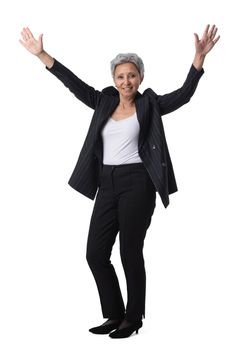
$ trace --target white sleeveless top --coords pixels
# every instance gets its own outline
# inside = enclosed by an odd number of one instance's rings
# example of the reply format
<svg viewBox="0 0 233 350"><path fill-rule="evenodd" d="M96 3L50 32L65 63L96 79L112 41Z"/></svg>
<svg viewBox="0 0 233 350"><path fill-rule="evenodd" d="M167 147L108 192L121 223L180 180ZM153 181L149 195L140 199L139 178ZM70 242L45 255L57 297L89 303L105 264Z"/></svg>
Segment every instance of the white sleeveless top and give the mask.
<svg viewBox="0 0 233 350"><path fill-rule="evenodd" d="M110 117L101 132L103 143L103 164L114 165L134 163L138 163L142 161L138 153L138 140L139 136L140 126L138 121L136 112L131 116L117 121Z"/></svg>

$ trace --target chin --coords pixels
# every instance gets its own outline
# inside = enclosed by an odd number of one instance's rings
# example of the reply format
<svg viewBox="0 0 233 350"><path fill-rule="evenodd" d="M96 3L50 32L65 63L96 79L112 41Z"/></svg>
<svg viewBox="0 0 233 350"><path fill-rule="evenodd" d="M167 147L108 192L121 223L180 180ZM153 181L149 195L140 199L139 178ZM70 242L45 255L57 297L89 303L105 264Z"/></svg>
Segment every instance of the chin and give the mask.
<svg viewBox="0 0 233 350"><path fill-rule="evenodd" d="M135 92L134 91L128 92L123 91L121 94L124 96L128 96L128 97L136 95L135 94Z"/></svg>

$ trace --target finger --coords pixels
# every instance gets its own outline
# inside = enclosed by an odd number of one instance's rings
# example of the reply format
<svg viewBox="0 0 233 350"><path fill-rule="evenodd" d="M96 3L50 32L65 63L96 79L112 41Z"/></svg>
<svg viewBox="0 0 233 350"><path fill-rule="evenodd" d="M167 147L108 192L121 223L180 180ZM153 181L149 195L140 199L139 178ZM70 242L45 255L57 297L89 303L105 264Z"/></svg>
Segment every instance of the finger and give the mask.
<svg viewBox="0 0 233 350"><path fill-rule="evenodd" d="M213 25L210 30L209 35L209 37L213 37L213 33L215 28L215 25Z"/></svg>
<svg viewBox="0 0 233 350"><path fill-rule="evenodd" d="M220 34L214 41L213 39L213 41L215 45L220 38Z"/></svg>
<svg viewBox="0 0 233 350"><path fill-rule="evenodd" d="M207 36L210 25L208 24L205 29L203 35L203 36Z"/></svg>
<svg viewBox="0 0 233 350"><path fill-rule="evenodd" d="M21 32L22 38L26 41L27 41L27 37L24 31Z"/></svg>
<svg viewBox="0 0 233 350"><path fill-rule="evenodd" d="M214 38L217 32L218 28L216 26L212 34L212 40Z"/></svg>
<svg viewBox="0 0 233 350"><path fill-rule="evenodd" d="M28 27L26 27L26 31L29 37L30 38L34 38L33 34L32 33Z"/></svg>
<svg viewBox="0 0 233 350"><path fill-rule="evenodd" d="M28 41L29 37L29 36L26 30L26 28L23 28L23 32L26 40L27 39Z"/></svg>
<svg viewBox="0 0 233 350"><path fill-rule="evenodd" d="M19 42L25 47L26 47L24 42L23 41L19 39Z"/></svg>

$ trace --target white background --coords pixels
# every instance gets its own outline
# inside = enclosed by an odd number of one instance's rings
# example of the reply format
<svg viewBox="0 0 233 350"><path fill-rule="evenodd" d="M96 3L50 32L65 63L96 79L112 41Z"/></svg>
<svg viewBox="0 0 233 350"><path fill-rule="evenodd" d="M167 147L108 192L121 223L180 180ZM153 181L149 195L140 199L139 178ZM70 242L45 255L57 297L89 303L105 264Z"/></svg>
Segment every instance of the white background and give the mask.
<svg viewBox="0 0 233 350"><path fill-rule="evenodd" d="M217 349L232 350L233 308L232 259L232 197L233 193L232 148L232 19L229 1L138 1L134 0L36 1L6 1L1 7L1 103L0 148L1 152L0 191L1 200L0 293L1 350L29 350L118 349L140 349L144 348L162 350L197 350ZM83 80L99 90L112 84L109 62L118 52L135 52L144 59L146 78L138 91L142 92L149 86L160 94L170 92L183 84L194 57L194 31L201 36L207 23L218 25L221 38L204 62L205 72L190 103L163 118L167 140L177 180L179 191L170 196L171 205L165 210L159 196L151 225L146 236L144 252L147 276L146 317L139 335L121 340L90 334L87 329L103 322L97 289L85 258L86 242L90 218L94 202L72 189L67 183L75 165L89 126L93 112L74 97L43 65L36 57L27 52L18 40L23 27L28 26L37 38L44 32L44 49L69 68ZM117 270L124 297L126 301L126 286L119 255L118 238L113 250L112 261Z"/></svg>

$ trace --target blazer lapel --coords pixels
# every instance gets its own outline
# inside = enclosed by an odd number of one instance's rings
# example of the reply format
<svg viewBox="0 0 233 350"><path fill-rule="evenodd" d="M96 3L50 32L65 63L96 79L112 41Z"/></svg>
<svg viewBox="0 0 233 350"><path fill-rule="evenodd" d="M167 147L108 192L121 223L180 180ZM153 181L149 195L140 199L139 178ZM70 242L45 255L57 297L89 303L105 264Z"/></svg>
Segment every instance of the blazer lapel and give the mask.
<svg viewBox="0 0 233 350"><path fill-rule="evenodd" d="M94 135L94 144L95 144L94 149L95 155L99 160L101 164L103 160L103 144L101 135L101 131L108 119L116 108L119 103L119 96L108 96L110 97L106 98L95 113L97 114L96 117L96 121Z"/></svg>
<svg viewBox="0 0 233 350"><path fill-rule="evenodd" d="M149 116L150 118L149 109L149 99L143 94L142 96L139 92L136 96L135 102L137 115L138 120L140 125L140 129L138 143L138 148L139 152L141 148L142 147L145 140L145 136L147 132L149 125L149 120L150 122Z"/></svg>
<svg viewBox="0 0 233 350"><path fill-rule="evenodd" d="M98 110L98 112L96 111L98 113L97 117L95 133L94 137L96 141L97 140L103 127L106 123L108 119L112 114L116 108L119 103L119 96L110 96L109 98L105 100L103 104Z"/></svg>

